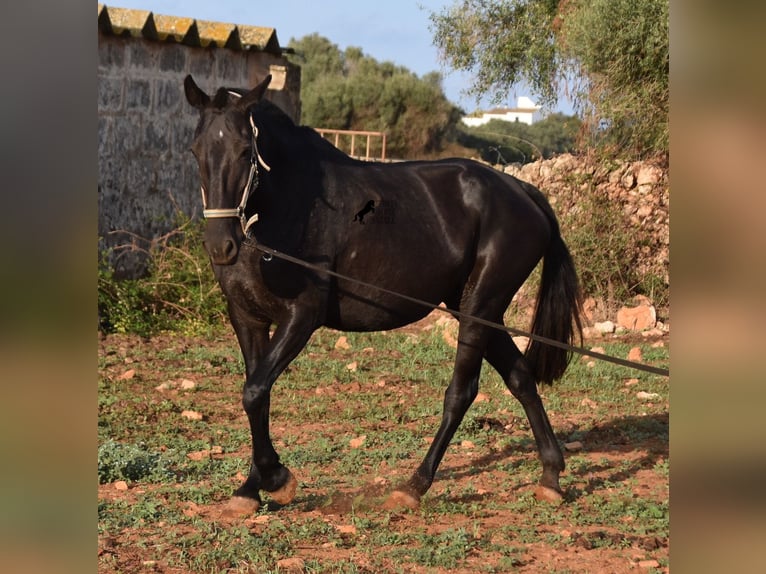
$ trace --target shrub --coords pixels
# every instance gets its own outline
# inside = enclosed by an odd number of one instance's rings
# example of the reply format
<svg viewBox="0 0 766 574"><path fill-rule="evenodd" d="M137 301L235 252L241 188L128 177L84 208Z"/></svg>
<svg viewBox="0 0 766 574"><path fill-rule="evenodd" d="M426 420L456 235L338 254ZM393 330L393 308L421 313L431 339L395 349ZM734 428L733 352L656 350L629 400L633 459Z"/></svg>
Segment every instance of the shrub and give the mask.
<svg viewBox="0 0 766 574"><path fill-rule="evenodd" d="M98 298L99 328L105 332L132 333L147 336L163 331L179 331L186 334L199 334L208 332L210 328L226 324L227 316L224 298L210 268L207 256L202 246L202 223L186 220L170 233L151 241L147 253L149 264L146 276L138 279L116 279L108 262L110 253L102 253L99 264L98 283ZM136 249L132 245L124 249Z"/></svg>

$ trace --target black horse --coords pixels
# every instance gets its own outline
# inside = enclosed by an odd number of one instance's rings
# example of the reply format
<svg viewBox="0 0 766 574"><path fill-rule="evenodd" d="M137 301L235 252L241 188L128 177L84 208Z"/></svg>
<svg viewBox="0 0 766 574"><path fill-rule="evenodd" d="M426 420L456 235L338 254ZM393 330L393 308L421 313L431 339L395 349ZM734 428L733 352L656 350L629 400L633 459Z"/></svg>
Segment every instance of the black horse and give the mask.
<svg viewBox="0 0 766 574"><path fill-rule="evenodd" d="M533 341L523 355L507 332L470 319L474 317L499 323L514 294L543 257L544 261L532 334L569 343L580 330L580 297L576 272L553 211L541 192L531 185L470 160L414 161L390 164L356 161L331 145L311 128L298 126L274 104L263 98L271 76L250 91L221 89L209 97L188 75L184 83L187 101L201 113L191 149L199 165L207 224L203 242L224 295L247 368L242 400L252 434L252 457L249 475L228 504L231 512L247 512L259 508L261 489L282 505L294 499L297 481L279 459L269 434L270 392L275 381L320 326L349 331L388 330L422 319L431 310L410 297L461 312L454 373L445 393L442 422L425 457L410 479L391 494L385 505L415 508L432 483L438 466L458 426L476 396L482 360L486 358L524 408L534 434L543 469L538 496L561 500L559 474L564 468L563 456L537 391L536 382L551 383L564 373L570 357L567 351ZM354 215L367 205L386 206L386 218L370 210L365 226L354 222ZM287 254L292 260L272 255ZM363 281L350 281L335 274Z"/></svg>

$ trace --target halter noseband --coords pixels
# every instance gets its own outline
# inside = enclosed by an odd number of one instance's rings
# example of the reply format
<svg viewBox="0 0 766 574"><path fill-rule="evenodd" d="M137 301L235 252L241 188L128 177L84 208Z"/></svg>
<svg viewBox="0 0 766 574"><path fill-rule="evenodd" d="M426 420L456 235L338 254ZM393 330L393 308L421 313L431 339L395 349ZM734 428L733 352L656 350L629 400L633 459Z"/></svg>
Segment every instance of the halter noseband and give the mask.
<svg viewBox="0 0 766 574"><path fill-rule="evenodd" d="M246 237L250 226L258 220L258 214L256 213L248 219L245 214L245 207L251 193L257 188L259 180L258 165L262 167L267 171L271 170L270 166L264 161L257 148L258 129L254 122L252 114L249 114L249 120L252 130L252 144L250 160L250 169L247 181L243 189L242 198L239 205L235 208L220 208L208 209L206 200L204 187L201 187L202 200L203 206L203 217L208 219L213 218L220 218L235 217L240 220L243 231ZM240 96L233 92L229 92L238 97Z"/></svg>

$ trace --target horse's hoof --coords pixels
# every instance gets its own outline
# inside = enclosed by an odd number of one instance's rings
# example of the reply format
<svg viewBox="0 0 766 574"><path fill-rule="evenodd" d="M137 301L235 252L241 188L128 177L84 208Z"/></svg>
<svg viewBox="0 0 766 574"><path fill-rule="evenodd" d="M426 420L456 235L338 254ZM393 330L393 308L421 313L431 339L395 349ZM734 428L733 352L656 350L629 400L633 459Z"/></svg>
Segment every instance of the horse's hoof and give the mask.
<svg viewBox="0 0 766 574"><path fill-rule="evenodd" d="M294 499L297 489L298 483L293 474L289 470L288 472L289 476L285 484L280 488L275 491L269 493L272 499L280 505L285 505L289 503Z"/></svg>
<svg viewBox="0 0 766 574"><path fill-rule="evenodd" d="M224 507L220 515L225 518L236 518L245 517L256 513L260 506L259 501L251 498L239 496L233 496Z"/></svg>
<svg viewBox="0 0 766 574"><path fill-rule="evenodd" d="M535 496L538 501L551 502L549 503L559 504L563 502L563 496L561 492L550 487L538 485L535 490Z"/></svg>
<svg viewBox="0 0 766 574"><path fill-rule="evenodd" d="M381 507L385 510L397 510L404 509L417 510L419 507L419 500L411 494L407 492L399 490L394 490L388 497Z"/></svg>

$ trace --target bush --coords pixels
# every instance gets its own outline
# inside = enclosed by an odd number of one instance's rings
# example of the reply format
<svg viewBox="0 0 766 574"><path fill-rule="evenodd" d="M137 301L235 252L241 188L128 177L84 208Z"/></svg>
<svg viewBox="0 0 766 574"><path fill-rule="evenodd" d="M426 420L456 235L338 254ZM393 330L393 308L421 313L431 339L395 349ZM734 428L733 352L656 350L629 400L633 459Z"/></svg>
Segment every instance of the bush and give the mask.
<svg viewBox="0 0 766 574"><path fill-rule="evenodd" d="M98 298L99 328L105 332L131 333L147 336L164 331L179 331L186 334L205 334L213 327L227 324L227 313L223 296L210 268L208 258L202 246L202 223L186 220L178 228L163 236L150 242L147 252L149 263L147 275L139 279L116 279L109 263L109 253L101 253L98 277ZM132 245L123 248L136 249Z"/></svg>
<svg viewBox="0 0 766 574"><path fill-rule="evenodd" d="M134 481L145 479L153 479L166 476L169 472L158 453L147 452L143 445L123 444L110 439L98 447L98 475L100 484L112 482L117 480Z"/></svg>

